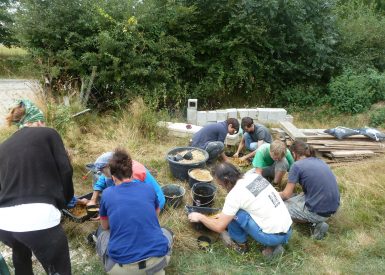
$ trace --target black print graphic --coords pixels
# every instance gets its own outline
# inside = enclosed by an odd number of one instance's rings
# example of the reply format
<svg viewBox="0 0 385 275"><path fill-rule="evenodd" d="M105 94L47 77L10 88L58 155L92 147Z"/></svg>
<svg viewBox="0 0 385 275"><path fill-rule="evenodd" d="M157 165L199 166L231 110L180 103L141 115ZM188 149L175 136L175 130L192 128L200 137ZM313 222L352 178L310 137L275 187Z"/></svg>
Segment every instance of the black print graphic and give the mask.
<svg viewBox="0 0 385 275"><path fill-rule="evenodd" d="M261 176L259 175L257 178L248 185L246 187L255 197L266 188L269 184L269 182Z"/></svg>
<svg viewBox="0 0 385 275"><path fill-rule="evenodd" d="M275 193L273 192L268 195L268 196L273 204L275 208L280 204L280 202L277 198Z"/></svg>

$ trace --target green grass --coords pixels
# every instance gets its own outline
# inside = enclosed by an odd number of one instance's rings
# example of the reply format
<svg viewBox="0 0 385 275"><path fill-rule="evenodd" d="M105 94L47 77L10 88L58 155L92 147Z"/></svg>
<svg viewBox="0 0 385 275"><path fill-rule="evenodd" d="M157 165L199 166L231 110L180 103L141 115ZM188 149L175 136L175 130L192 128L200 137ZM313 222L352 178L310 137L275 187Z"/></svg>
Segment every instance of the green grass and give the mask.
<svg viewBox="0 0 385 275"><path fill-rule="evenodd" d="M384 156L348 164L331 166L337 177L341 194L341 206L337 215L329 220L330 230L325 240L319 241L311 240L309 227L305 225L294 225L294 232L283 256L271 262L266 261L260 254L262 247L251 240L251 252L245 255L239 255L235 252L224 247L216 234L210 233L215 241L209 253L198 249L196 239L202 233L195 230L187 220L182 208L165 210L160 217L160 224L171 228L176 235L174 249L170 265L166 270L168 274L385 274L385 238L383 232L385 225L383 216L385 212L385 175L382 170L385 165ZM101 152L114 149L118 145L127 148L132 157L158 172L157 178L161 185L169 183L178 183L187 188L184 203L191 204L191 198L187 182L181 182L172 178L165 157L167 151L176 146L187 144L187 139L168 137L161 131L156 130L152 116L158 117L138 101L135 109L122 114L116 113L100 116L90 113L66 123L61 130L66 146L71 150L74 169L74 181L76 193L80 195L91 191L91 179L84 181L82 177L86 171L83 165L94 160ZM88 222L79 224L65 220L64 227L70 241L72 256L73 274L104 274L95 251L84 242L86 235L97 227L97 222ZM300 113L294 114L296 126L306 128L325 128L348 123L350 127L361 127L365 117L352 118L344 116L333 117L324 113L318 114L314 111L311 115ZM53 125L63 118L61 112L57 117L55 111L50 109L49 122ZM220 208L225 196L224 190L219 189L215 205ZM0 131L0 140L5 139L13 130ZM148 117L148 123L138 129L138 121L144 123L143 116ZM36 274L43 274L41 267L35 264Z"/></svg>
<svg viewBox="0 0 385 275"><path fill-rule="evenodd" d="M19 48L8 48L4 46L0 45L0 78L36 78L35 70L31 70L32 63L28 56L26 50Z"/></svg>

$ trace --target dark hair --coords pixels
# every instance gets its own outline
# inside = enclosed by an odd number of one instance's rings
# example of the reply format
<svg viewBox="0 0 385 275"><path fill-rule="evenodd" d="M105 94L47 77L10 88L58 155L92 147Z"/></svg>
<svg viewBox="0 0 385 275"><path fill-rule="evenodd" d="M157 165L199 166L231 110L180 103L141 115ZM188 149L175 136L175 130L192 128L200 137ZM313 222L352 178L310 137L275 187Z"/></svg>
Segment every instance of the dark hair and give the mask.
<svg viewBox="0 0 385 275"><path fill-rule="evenodd" d="M241 123L241 127L244 131L246 127L249 128L253 125L253 119L249 117L244 117L243 119L242 117Z"/></svg>
<svg viewBox="0 0 385 275"><path fill-rule="evenodd" d="M232 128L234 128L238 133L239 131L239 121L235 118L229 118L226 120L227 124L228 125L232 124Z"/></svg>
<svg viewBox="0 0 385 275"><path fill-rule="evenodd" d="M121 148L116 148L113 155L109 162L109 166L111 174L112 175L117 178L117 179L122 180L126 178L131 178L132 174L132 160L130 156L126 150Z"/></svg>
<svg viewBox="0 0 385 275"><path fill-rule="evenodd" d="M290 150L291 152L296 154L299 157L303 156L310 157L315 157L315 151L313 147L302 141L298 140L296 142L295 140L291 146L290 145Z"/></svg>
<svg viewBox="0 0 385 275"><path fill-rule="evenodd" d="M213 173L214 178L218 179L219 180L225 185L224 187L229 191L233 188L236 183L243 175L233 164L227 162L223 162L219 164L214 168Z"/></svg>

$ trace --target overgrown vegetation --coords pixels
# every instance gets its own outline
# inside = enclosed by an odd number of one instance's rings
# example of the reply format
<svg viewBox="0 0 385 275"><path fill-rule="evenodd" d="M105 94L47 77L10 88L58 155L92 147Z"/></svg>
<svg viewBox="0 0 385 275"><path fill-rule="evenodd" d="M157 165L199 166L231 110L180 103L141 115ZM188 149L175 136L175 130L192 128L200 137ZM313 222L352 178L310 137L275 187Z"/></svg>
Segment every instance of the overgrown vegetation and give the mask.
<svg viewBox="0 0 385 275"><path fill-rule="evenodd" d="M261 106L310 107L329 103L339 111L348 113L363 112L371 103L379 101L378 97L368 98L362 95L369 93L377 93L376 89L382 86L369 83L361 83L360 78L370 76L382 78L385 67L385 24L383 4L379 1L365 0L337 0L333 1L309 0L292 1L274 0L199 1L182 0L110 1L72 0L64 1L22 0L17 2L17 12L10 14L15 23L12 29L13 36L29 53L57 95L69 86L79 89L90 76L93 66L98 68L92 88L91 102L101 109L118 108L139 95L154 107L176 109L184 105L187 98L199 98L201 106L210 107L237 105ZM351 103L340 102L347 98L354 98Z"/></svg>

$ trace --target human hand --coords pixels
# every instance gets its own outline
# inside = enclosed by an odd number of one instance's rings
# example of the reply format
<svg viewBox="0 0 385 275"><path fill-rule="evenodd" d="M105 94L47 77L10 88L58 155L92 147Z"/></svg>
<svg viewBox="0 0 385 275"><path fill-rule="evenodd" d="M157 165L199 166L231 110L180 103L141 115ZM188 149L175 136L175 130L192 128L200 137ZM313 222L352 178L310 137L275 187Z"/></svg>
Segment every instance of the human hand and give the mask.
<svg viewBox="0 0 385 275"><path fill-rule="evenodd" d="M86 205L87 206L92 206L96 205L96 201L92 200L89 200Z"/></svg>
<svg viewBox="0 0 385 275"><path fill-rule="evenodd" d="M188 217L189 221L192 222L200 222L200 218L202 214L195 212L193 212L189 214Z"/></svg>
<svg viewBox="0 0 385 275"><path fill-rule="evenodd" d="M240 157L239 160L244 161L245 161L247 160L247 156L242 156L244 157Z"/></svg>
<svg viewBox="0 0 385 275"><path fill-rule="evenodd" d="M237 151L233 156L234 158L238 158L239 157L239 153Z"/></svg>

